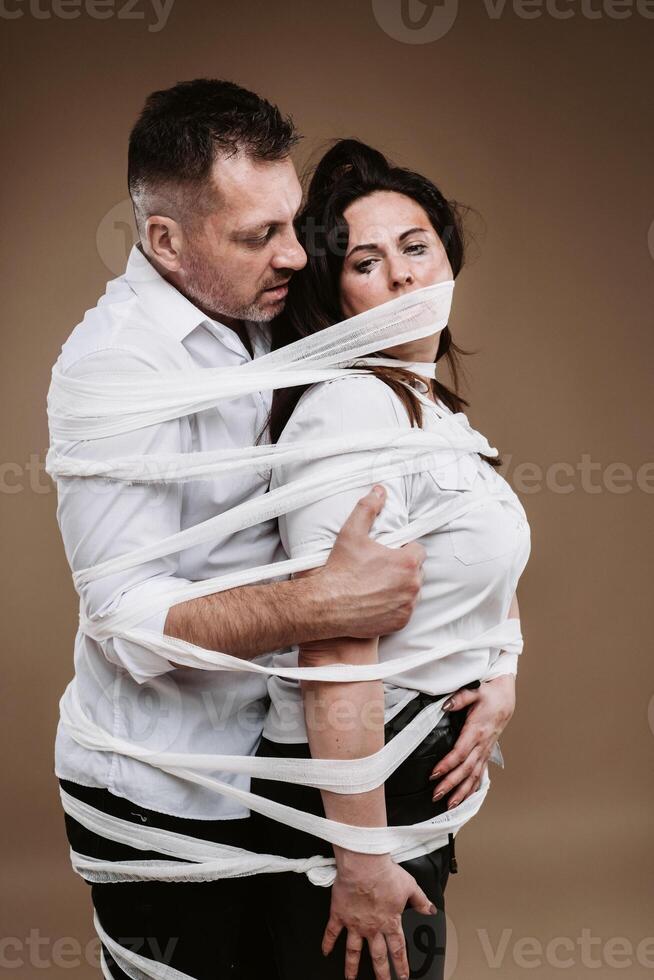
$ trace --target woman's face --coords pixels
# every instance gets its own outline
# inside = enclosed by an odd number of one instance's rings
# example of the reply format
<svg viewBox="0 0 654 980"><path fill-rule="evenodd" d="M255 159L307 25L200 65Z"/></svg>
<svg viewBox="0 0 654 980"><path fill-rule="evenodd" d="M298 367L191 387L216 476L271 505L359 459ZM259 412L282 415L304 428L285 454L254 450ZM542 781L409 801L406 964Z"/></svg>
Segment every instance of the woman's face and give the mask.
<svg viewBox="0 0 654 980"><path fill-rule="evenodd" d="M349 229L349 239L340 279L340 297L344 316L349 317L382 304L408 292L453 278L453 272L445 250L424 209L413 199L397 192L377 191L352 203L343 213ZM385 354L408 360L435 360L439 334L426 338L386 350Z"/></svg>

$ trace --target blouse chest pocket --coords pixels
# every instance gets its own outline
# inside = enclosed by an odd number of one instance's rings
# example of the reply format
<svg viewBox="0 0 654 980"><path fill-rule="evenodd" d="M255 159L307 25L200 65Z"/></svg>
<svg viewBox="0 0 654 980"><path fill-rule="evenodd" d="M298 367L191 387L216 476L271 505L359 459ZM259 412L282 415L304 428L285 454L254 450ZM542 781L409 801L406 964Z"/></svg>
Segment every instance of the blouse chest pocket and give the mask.
<svg viewBox="0 0 654 980"><path fill-rule="evenodd" d="M492 491L502 479L483 461L473 459L468 455L442 468L437 468L430 474L441 490L453 490L470 493L471 508L452 520L447 531L453 557L465 565L474 565L493 560L514 552L518 547L526 531L526 521L520 507L509 500L493 496ZM487 467L490 473L482 472Z"/></svg>
<svg viewBox="0 0 654 980"><path fill-rule="evenodd" d="M461 456L457 459L445 460L429 470L429 475L441 490L470 491L479 473L476 463L468 454Z"/></svg>

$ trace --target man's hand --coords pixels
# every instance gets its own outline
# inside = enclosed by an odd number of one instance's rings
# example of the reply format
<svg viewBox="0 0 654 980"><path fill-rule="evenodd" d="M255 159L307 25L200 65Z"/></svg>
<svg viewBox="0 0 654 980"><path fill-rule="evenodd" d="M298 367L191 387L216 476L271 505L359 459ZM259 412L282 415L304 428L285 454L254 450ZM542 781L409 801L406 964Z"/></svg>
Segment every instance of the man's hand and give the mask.
<svg viewBox="0 0 654 980"><path fill-rule="evenodd" d="M331 603L339 623L339 630L334 634L359 638L377 637L402 629L408 622L414 610L422 584L422 567L427 553L420 544L413 542L400 548L388 548L371 539L369 535L374 521L383 508L386 492L382 486L376 486L360 500L338 535L329 558L323 568L316 572L322 577L326 601Z"/></svg>
<svg viewBox="0 0 654 980"><path fill-rule="evenodd" d="M460 734L454 747L437 765L430 778L437 784L432 798L436 801L452 791L453 795L448 803L448 809L452 809L479 788L482 771L487 763L495 743L511 718L515 708L515 675L507 674L481 684L479 688L471 689L462 688L446 702L449 710L461 710L470 706Z"/></svg>
<svg viewBox="0 0 654 980"><path fill-rule="evenodd" d="M407 904L426 915L433 914L437 911L412 876L392 860L389 855L369 855L348 852L340 862L337 877L332 888L330 917L323 937L322 950L324 955L330 954L342 930L347 929L345 964L345 980L353 980L357 976L364 939L368 942L376 980L390 980L389 954L399 980L409 980L409 969L401 916Z"/></svg>

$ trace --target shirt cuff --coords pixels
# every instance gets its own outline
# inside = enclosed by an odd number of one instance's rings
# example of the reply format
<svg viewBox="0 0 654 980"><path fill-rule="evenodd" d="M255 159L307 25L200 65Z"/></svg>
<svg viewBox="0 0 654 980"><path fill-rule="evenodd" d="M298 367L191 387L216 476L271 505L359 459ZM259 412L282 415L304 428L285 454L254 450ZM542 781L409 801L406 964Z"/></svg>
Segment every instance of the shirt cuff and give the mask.
<svg viewBox="0 0 654 980"><path fill-rule="evenodd" d="M488 681L498 677L510 674L517 677L519 653L511 653L502 650L499 654L483 679Z"/></svg>
<svg viewBox="0 0 654 980"><path fill-rule="evenodd" d="M156 677L169 672L175 668L165 658L156 654L133 641L120 637L114 637L102 643L104 653L108 661L128 671L133 678L140 684L146 683ZM142 628L155 631L162 636L167 613L167 609L138 624L138 629Z"/></svg>
<svg viewBox="0 0 654 980"><path fill-rule="evenodd" d="M146 683L157 677L176 669L164 656L155 653L133 640L120 636L113 636L99 643L107 660L129 672L135 681L140 684ZM163 591L169 591L171 583L171 578L159 578L141 584L122 597L121 601L142 600L143 594L154 598ZM151 631L162 637L169 608L168 605L133 625L135 629ZM175 585L183 585L188 581L181 578L174 578Z"/></svg>

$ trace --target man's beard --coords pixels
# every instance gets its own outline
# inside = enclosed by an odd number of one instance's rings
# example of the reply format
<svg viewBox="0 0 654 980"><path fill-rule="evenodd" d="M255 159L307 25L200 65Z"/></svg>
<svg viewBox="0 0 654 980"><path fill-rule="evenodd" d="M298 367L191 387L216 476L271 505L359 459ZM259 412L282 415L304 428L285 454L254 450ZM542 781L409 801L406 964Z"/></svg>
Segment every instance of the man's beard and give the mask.
<svg viewBox="0 0 654 980"><path fill-rule="evenodd" d="M284 306L284 300L264 305L261 298L260 291L254 299L247 303L234 297L230 282L207 263L203 257L191 252L187 260L185 284L185 293L188 299L201 309L217 319L227 318L257 322L269 322L281 312ZM270 288L281 283L272 283L261 288ZM280 282L284 282L290 277L287 273Z"/></svg>

